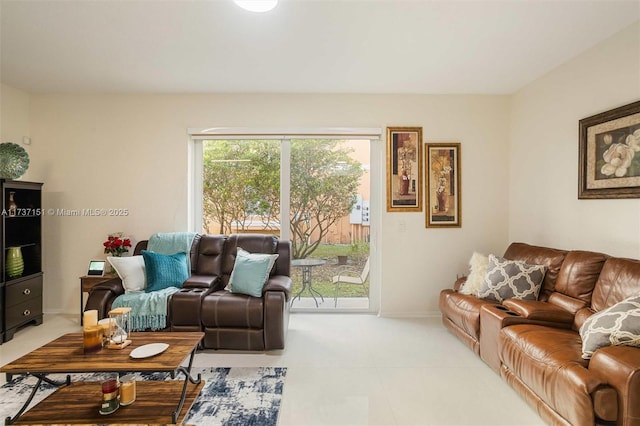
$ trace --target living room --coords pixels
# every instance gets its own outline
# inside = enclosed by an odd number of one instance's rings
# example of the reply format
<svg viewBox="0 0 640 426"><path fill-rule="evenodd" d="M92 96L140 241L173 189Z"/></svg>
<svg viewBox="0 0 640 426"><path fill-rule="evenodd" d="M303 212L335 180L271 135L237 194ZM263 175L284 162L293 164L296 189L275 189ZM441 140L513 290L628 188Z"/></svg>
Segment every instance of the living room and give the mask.
<svg viewBox="0 0 640 426"><path fill-rule="evenodd" d="M422 318L439 318L438 299L440 290L451 287L457 275L467 274L469 258L474 251L501 254L512 240L565 249L593 250L621 257L640 258L639 201L632 199L578 200L578 120L640 100L640 8L637 2L546 2L547 10L538 4L502 2L453 3L469 9L458 18L466 24L474 13L490 21L475 20L478 31L469 33L465 43L482 42L472 36L485 37L494 45L489 62L501 65L485 71L480 60L455 68L455 83L435 87L397 75L388 81L389 87L369 85L342 87L328 84L341 73L326 65L321 81L306 81L297 73L289 77L291 86L266 87L283 68L305 62L293 54L282 61L274 47L260 47L280 59L280 65L258 61L251 64L260 74L245 74L246 86L221 86L216 90L167 86L140 77L137 70L154 57L114 58L123 41L113 48L122 25L140 32L135 40L148 49L155 41L146 39L145 30L175 17L181 24L166 25L173 38L201 14L192 11L178 14L180 2L170 2L141 21L126 19L126 1L97 11L68 2L2 2L2 33L1 140L22 144L29 154L30 166L22 180L43 182L43 205L52 209L127 208L130 214L119 217L43 216L44 311L47 316L77 315L78 281L91 257L100 257L102 241L110 232L123 231L137 242L157 232L190 230L190 141L187 129L212 127L265 128L384 128L391 126L422 126L424 142L460 142L462 146L462 228L425 229L425 213L386 213L384 172L376 184L379 203L371 209L381 228L377 240L378 314L418 334L425 331ZM370 7L374 9L368 29L373 34L390 32L381 16L391 2L312 2L315 15L328 19L340 10L339 24ZM428 63L423 57L446 63L447 49L421 51L420 44L440 46L419 36L409 38L412 56L399 60L390 49L380 49L373 62L363 61L372 73L394 61L400 69ZM282 2L271 14L242 16L223 2L213 3L239 22L231 27L270 29L269 16L285 27L287 17L311 15L299 2ZM416 16L406 27L413 28L439 24L423 2L398 2ZM537 41L522 42L524 54L513 60L513 43L525 33L489 33L491 26L505 31L524 26ZM294 335L315 329L307 316L293 316ZM395 416L395 424L420 424L415 404L408 416ZM153 63L159 76L176 72L171 63ZM353 56L367 40L363 35L345 47ZM322 58L325 64L346 60L341 50L328 50L338 56ZM88 51L100 73L84 72ZM182 71L199 68L190 57L178 57L175 62L188 61ZM225 366L241 362L247 355L224 356ZM224 67L235 55L217 61L227 75L239 70ZM357 321L354 327L366 334L365 321L346 317L343 321ZM384 168L385 144L380 142L378 167ZM38 327L22 330L18 337L24 342ZM521 423L536 424L525 406ZM103 35L89 33L86 26L110 29ZM320 44L308 48L321 56L328 54ZM61 37L56 45L43 42L57 33ZM469 62L484 51L469 48ZM494 75L492 85L478 76L488 74ZM433 336L448 336L443 329L433 331ZM361 423L344 416L343 424ZM456 424L475 421L468 416ZM445 2L431 3L447 10ZM148 3L138 2L131 6L136 9ZM491 424L481 418L474 424ZM310 417L305 424L320 423ZM326 30L320 21L314 28ZM401 358L409 368L411 359ZM34 59L43 64L32 68ZM272 362L267 354L260 361Z"/></svg>

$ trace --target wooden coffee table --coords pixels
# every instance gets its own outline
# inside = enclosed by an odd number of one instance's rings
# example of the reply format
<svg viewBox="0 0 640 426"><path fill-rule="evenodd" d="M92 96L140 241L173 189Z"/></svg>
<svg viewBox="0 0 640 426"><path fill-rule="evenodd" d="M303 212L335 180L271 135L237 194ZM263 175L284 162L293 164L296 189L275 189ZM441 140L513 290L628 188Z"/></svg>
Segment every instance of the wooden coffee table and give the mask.
<svg viewBox="0 0 640 426"><path fill-rule="evenodd" d="M0 372L7 373L7 381L15 374L31 375L39 379L27 401L15 417L5 419L5 424L99 424L110 423L127 424L176 424L182 421L205 383L198 374L197 379L191 376L192 363L198 344L205 334L201 332L145 332L131 334L132 344L124 349L105 349L95 354L83 354L83 333L67 334L0 368ZM46 375L57 373L90 373L95 372L167 372L172 374L181 373L185 375L184 381L137 381L137 400L129 406L123 406L108 416L99 415L102 392L100 382L70 382L70 375L65 382L56 384L61 386L55 392L30 409L24 412L43 381L53 383ZM170 346L162 353L146 358L133 359L129 355L133 349L151 343L166 343ZM189 362L187 368L181 365L188 356Z"/></svg>

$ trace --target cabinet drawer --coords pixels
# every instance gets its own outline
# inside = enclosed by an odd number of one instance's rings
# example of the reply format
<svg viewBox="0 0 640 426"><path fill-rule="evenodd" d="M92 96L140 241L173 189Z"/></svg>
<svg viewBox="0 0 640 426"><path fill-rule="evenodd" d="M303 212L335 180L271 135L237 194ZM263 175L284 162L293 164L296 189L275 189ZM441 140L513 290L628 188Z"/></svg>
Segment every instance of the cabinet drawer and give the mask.
<svg viewBox="0 0 640 426"><path fill-rule="evenodd" d="M41 299L42 291L42 276L38 276L17 283L8 285L5 291L6 301L6 306L13 306L24 302L33 298Z"/></svg>
<svg viewBox="0 0 640 426"><path fill-rule="evenodd" d="M7 308L5 314L6 321L5 328L9 329L34 319L42 315L42 303L41 298L34 298L14 306Z"/></svg>

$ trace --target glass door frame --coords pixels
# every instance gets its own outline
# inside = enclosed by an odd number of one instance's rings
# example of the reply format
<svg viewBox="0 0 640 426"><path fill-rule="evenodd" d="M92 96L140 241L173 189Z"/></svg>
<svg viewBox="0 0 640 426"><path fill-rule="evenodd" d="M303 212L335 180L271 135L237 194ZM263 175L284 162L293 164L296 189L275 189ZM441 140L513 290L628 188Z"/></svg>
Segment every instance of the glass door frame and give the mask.
<svg viewBox="0 0 640 426"><path fill-rule="evenodd" d="M203 129L189 128L189 167L191 171L188 177L189 228L195 232L201 232L203 204L202 198L203 190L202 168L203 164L203 140L243 140L281 140L281 187L280 196L281 218L288 218L283 223L288 223L289 213L291 139L329 139L370 140L370 176L371 182L370 205L370 256L371 260L369 295L369 310L331 309L316 309L311 312L360 312L379 313L381 286L381 252L380 247L381 235L382 194L384 193L383 168L385 152L384 147L380 142L382 137L382 129L378 128L246 128L215 127ZM290 226L282 226L280 238L290 241ZM298 312L308 312L306 309Z"/></svg>

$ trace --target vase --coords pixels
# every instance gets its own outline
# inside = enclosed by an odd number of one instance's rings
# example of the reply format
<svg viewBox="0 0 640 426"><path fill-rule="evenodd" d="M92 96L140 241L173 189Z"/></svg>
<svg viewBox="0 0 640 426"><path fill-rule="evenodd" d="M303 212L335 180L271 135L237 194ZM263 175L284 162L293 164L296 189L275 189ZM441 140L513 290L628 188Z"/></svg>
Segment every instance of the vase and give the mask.
<svg viewBox="0 0 640 426"><path fill-rule="evenodd" d="M444 192L439 192L437 193L438 207L438 211L441 212L446 210L446 204L445 206L446 200L446 196Z"/></svg>
<svg viewBox="0 0 640 426"><path fill-rule="evenodd" d="M409 189L410 178L407 174L406 171L403 170L401 177L400 188L399 194L402 195L408 195Z"/></svg>
<svg viewBox="0 0 640 426"><path fill-rule="evenodd" d="M14 199L15 195L15 192L11 191L9 194L8 211L9 216L16 216L17 209L17 205Z"/></svg>
<svg viewBox="0 0 640 426"><path fill-rule="evenodd" d="M8 247L8 249L5 268L6 268L6 273L9 278L16 278L22 276L24 269L24 263L20 246L15 246L13 247Z"/></svg>

